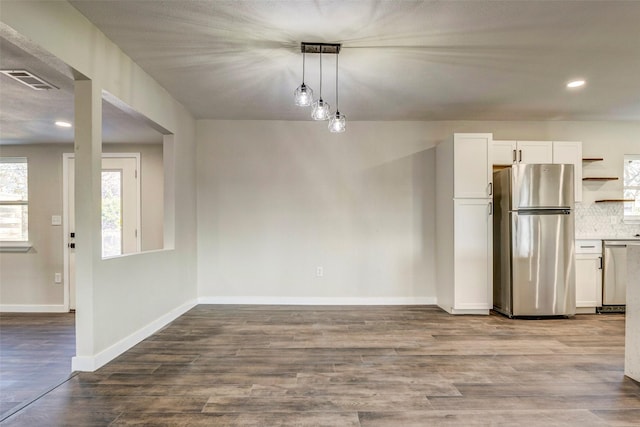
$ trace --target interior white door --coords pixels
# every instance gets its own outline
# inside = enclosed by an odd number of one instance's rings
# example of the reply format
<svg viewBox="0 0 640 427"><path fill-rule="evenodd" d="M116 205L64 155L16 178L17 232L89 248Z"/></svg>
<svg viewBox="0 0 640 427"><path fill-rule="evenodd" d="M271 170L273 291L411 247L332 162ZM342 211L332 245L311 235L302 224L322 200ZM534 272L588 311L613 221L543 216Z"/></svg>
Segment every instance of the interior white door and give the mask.
<svg viewBox="0 0 640 427"><path fill-rule="evenodd" d="M138 173L139 156L130 154L114 154L102 158L102 254L103 258L138 252L141 246L140 225L140 189ZM66 192L67 196L66 216L68 237L65 249L67 253L67 278L69 289L69 309L76 309L75 254L76 250L75 243L75 180L74 175L75 163L73 155L66 158L67 184Z"/></svg>

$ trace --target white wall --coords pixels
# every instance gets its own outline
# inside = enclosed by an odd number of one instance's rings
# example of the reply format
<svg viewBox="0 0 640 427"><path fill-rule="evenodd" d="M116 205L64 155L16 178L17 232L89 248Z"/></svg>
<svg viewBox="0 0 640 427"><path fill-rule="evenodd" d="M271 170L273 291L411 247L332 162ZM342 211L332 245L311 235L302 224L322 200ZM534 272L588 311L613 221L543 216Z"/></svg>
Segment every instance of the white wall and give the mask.
<svg viewBox="0 0 640 427"><path fill-rule="evenodd" d="M56 56L90 81L82 81L77 86L81 91L83 104L91 108L90 112L79 111L92 118L87 122L76 122L76 133L81 139L76 141L76 176L90 177L90 182L77 185L76 194L77 212L91 212L90 218L82 223L83 229L76 232L89 244L83 257L78 256L78 296L77 327L78 355L74 361L75 369L92 370L140 340L189 306L197 296L196 279L195 121L185 109L80 13L67 2L28 1L2 1L2 24L21 37ZM104 260L100 260L99 185L100 150L94 150L101 133L99 115L102 89L107 91L174 135L170 159L165 158L165 174L171 197L165 201L165 227L176 232L169 233L171 249Z"/></svg>
<svg viewBox="0 0 640 427"><path fill-rule="evenodd" d="M65 310L63 283L54 284L54 273L63 273L63 227L51 225L51 215L63 215L63 153L73 153L73 144L29 144L25 145L0 145L0 155L14 157L27 157L29 167L29 239L33 246L28 252L0 252L0 310L5 311L61 311ZM142 204L141 221L142 251L162 249L163 237L163 162L162 146L157 144L116 144L103 147L103 152L131 152L140 153L141 165L141 192Z"/></svg>
<svg viewBox="0 0 640 427"><path fill-rule="evenodd" d="M60 311L64 310L63 285L54 283L54 272L63 272L62 226L51 226L51 215L62 215L62 152L72 152L73 146L60 144L41 145L0 146L0 155L12 157L27 157L29 180L29 204L28 208L29 240L34 246L26 253L0 252L0 305L3 310L26 305L25 310Z"/></svg>
<svg viewBox="0 0 640 427"><path fill-rule="evenodd" d="M340 298L344 301L389 303L394 302L426 302L423 298L435 295L433 258L434 214L431 202L434 196L434 140L428 136L426 124L418 122L388 123L351 123L346 134L329 134L325 123L305 122L229 121L198 121L198 173L199 295L210 297L243 297L258 301L302 302L314 298ZM324 268L324 278L315 277L318 265Z"/></svg>
<svg viewBox="0 0 640 427"><path fill-rule="evenodd" d="M324 124L312 122L215 121L202 119L198 123L198 279L199 295L212 301L301 302L435 302L434 247L435 160L433 147L455 132L492 132L495 139L561 140L583 140L584 156L605 156L602 174L614 173L621 176L623 153L640 152L640 122L351 122L345 134L331 135ZM621 181L598 189L585 188L585 205L597 198L621 194ZM316 266L324 267L324 278L316 278Z"/></svg>

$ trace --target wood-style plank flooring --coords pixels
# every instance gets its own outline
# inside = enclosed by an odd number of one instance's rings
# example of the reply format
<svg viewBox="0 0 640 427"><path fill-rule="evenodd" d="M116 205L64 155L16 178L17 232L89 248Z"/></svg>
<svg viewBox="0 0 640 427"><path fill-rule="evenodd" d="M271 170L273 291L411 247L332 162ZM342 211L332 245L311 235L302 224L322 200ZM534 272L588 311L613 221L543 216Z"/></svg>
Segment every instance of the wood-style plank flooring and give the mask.
<svg viewBox="0 0 640 427"><path fill-rule="evenodd" d="M624 350L624 315L579 315L572 319L510 320L501 316L451 316L434 307L398 306L372 307L216 306L201 304L95 373L81 373L4 422L8 426L102 426L107 425L200 426L428 426L640 426L640 385L623 376Z"/></svg>
<svg viewBox="0 0 640 427"><path fill-rule="evenodd" d="M71 359L75 354L75 313L1 313L0 318L0 420L14 408L24 402L31 400L69 377L71 373Z"/></svg>

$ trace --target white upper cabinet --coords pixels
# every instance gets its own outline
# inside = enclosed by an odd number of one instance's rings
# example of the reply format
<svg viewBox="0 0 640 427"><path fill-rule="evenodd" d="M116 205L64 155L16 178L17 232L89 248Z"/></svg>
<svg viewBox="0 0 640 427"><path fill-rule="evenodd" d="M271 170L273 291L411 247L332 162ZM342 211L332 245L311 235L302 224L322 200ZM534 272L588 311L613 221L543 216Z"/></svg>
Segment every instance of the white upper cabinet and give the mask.
<svg viewBox="0 0 640 427"><path fill-rule="evenodd" d="M553 143L550 141L517 141L517 162L522 163L541 164L553 162Z"/></svg>
<svg viewBox="0 0 640 427"><path fill-rule="evenodd" d="M582 143L578 141L526 141L504 140L494 140L492 143L492 165L498 165L502 166L520 163L545 164L574 164L574 177L575 181L574 190L576 203L582 201Z"/></svg>
<svg viewBox="0 0 640 427"><path fill-rule="evenodd" d="M493 165L510 165L516 163L517 141L513 140L513 141L504 140L502 141L493 141L492 152Z"/></svg>
<svg viewBox="0 0 640 427"><path fill-rule="evenodd" d="M493 141L493 150L492 165L508 165L520 163L553 163L553 143L550 141L524 141L503 140L499 141Z"/></svg>
<svg viewBox="0 0 640 427"><path fill-rule="evenodd" d="M575 201L578 202L582 201L582 143L578 141L553 141L553 163L558 164L574 164L575 193Z"/></svg>
<svg viewBox="0 0 640 427"><path fill-rule="evenodd" d="M492 194L492 165L491 160L492 138L492 134L483 134L454 134L454 141L454 198L489 198Z"/></svg>

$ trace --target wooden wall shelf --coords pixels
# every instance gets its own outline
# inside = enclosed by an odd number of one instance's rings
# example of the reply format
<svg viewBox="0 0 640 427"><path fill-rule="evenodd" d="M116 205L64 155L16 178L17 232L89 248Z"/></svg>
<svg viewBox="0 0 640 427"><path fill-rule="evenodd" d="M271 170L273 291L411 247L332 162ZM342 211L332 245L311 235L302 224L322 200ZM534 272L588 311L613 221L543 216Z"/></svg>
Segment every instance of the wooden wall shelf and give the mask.
<svg viewBox="0 0 640 427"><path fill-rule="evenodd" d="M620 178L616 177L585 177L584 179L583 177L583 181L604 181L617 180Z"/></svg>
<svg viewBox="0 0 640 427"><path fill-rule="evenodd" d="M633 199L604 199L600 200L595 200L595 203L600 203L619 202L635 202L635 200Z"/></svg>
<svg viewBox="0 0 640 427"><path fill-rule="evenodd" d="M597 158L593 157L594 158L589 157L591 158L582 158L582 161L589 162L602 161L605 159L601 158Z"/></svg>

